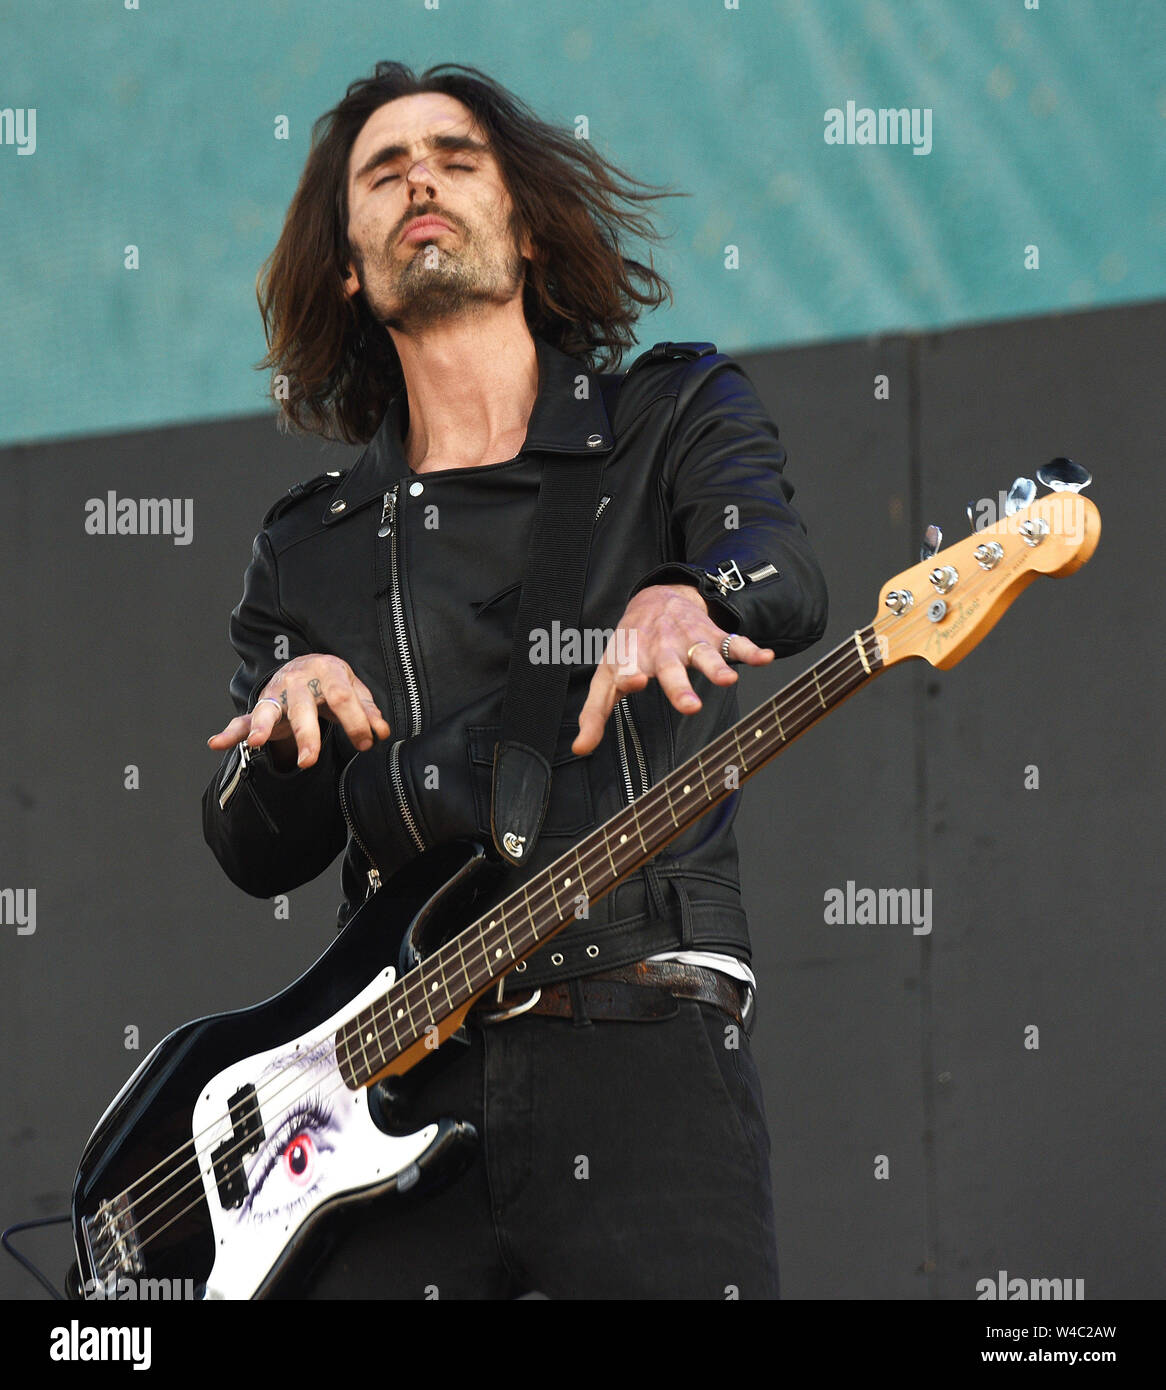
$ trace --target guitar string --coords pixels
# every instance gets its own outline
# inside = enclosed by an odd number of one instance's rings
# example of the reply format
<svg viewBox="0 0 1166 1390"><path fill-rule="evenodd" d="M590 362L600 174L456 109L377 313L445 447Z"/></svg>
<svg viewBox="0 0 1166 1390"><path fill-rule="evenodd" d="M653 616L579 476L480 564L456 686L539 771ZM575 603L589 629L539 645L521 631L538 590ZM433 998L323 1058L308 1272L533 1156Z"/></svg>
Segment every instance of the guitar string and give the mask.
<svg viewBox="0 0 1166 1390"><path fill-rule="evenodd" d="M844 668L841 673L845 677L857 675L862 668L855 647L854 639L856 634L852 634L822 660L820 670L815 666L802 673L787 685L786 691L798 686L809 676L815 675L820 685L824 676L827 680L827 687L832 694L839 675L839 668ZM130 1194L135 1187L148 1180L163 1165L181 1156L186 1145L156 1163L154 1167L128 1187L118 1198L139 1204L168 1182L177 1181L183 1170L193 1164L197 1168L206 1150L200 1151L196 1139L191 1141L195 1147L194 1153L186 1157L175 1170L162 1176L151 1189L131 1199ZM274 1076L271 1081L280 1081L280 1085L273 1091L269 1088L265 1089L262 1100L257 1094L251 1112L256 1114L263 1106L267 1106L281 1092L305 1075L302 1067L293 1064ZM201 1183L201 1169L185 1186L170 1194L160 1204L137 1217L128 1229L127 1234L132 1233L147 1222L157 1217L162 1211L196 1183ZM800 718L804 711L815 709L816 693L806 690L798 690L798 702L787 708L781 708L780 712L792 723ZM428 997L423 990L419 999L414 1000L409 998L412 989L418 984L423 983L424 963L416 969L419 979L410 983L407 976L396 982L396 987L404 987L402 997L409 1012L411 1023L416 1026L412 1016L412 1004L424 1002ZM629 817L629 823L638 823L652 835L657 822L666 825L669 819L675 820L671 808L663 807L660 816L653 815L648 821L642 821L636 816ZM712 755L714 749L722 742L740 749L737 738L731 730L723 732L697 756L702 762ZM587 870L582 869L582 860L577 857L576 861L583 877L602 865L610 857L608 851L598 845L592 853L595 855L593 863L589 853ZM140 1249L148 1243L196 1205L199 1199L198 1198L138 1244ZM488 911L498 914L504 913L505 904L518 899L522 896L524 888L520 887L506 899ZM531 913L536 910L541 910L554 904L557 911L557 902L553 893L544 900L536 900L540 903L537 909L528 901L527 909ZM242 1147L252 1141L248 1136L236 1142L235 1146L221 1156L224 1158L235 1156ZM221 1117L216 1121L209 1122L197 1138L204 1138L211 1130L216 1130L228 1117ZM876 630L880 622L887 625L895 619L885 619L881 617L868 626L872 637L877 636ZM631 803L609 820L608 824L635 809L635 803ZM778 752L787 742L792 741L783 735L779 734L774 752ZM780 697L785 692L780 692L771 698L762 705L780 706ZM736 723L733 728L748 723L759 712L755 709L750 715ZM753 747L755 752L763 751L769 745L763 740ZM380 1002L387 1003L391 1009L392 1004L402 1002L402 998L389 1001L385 995ZM340 1087L335 1087L326 1094L330 1095L341 1089L347 1089L342 1081ZM758 770L771 755L767 754L758 764L754 771ZM313 1088L309 1087L296 1098L301 1099L310 1093ZM855 689L871 677L864 673ZM487 974L485 984L489 985L497 977ZM480 931L481 944L485 948L486 942L484 932ZM862 629L857 633L864 643L870 639L862 637ZM484 956L482 962L489 969L488 957ZM662 783L657 783L654 788L648 788L649 792L660 787ZM244 1111L239 1118L251 1118ZM406 1046L415 1046L419 1037ZM828 706L818 711L824 714L828 711ZM338 1035L346 1025L342 1025L336 1030ZM871 674L884 668L880 664ZM546 875L547 870L543 870L539 877ZM375 1011L373 1021L375 1026L377 1016ZM394 1058L388 1058L386 1063L391 1062ZM727 747L723 751L728 752L731 750ZM711 804L704 809L711 809ZM607 842L607 835L602 839ZM377 1030L379 1040L379 1026ZM287 1079L280 1080L281 1076Z"/></svg>
<svg viewBox="0 0 1166 1390"><path fill-rule="evenodd" d="M127 1233L131 1233L135 1232L149 1221L153 1220L158 1217L165 1208L182 1197L182 1195L193 1187L198 1187L198 1195L185 1207L176 1213L167 1221L148 1236L138 1242L138 1249L141 1250L154 1239L161 1234L178 1220L199 1205L204 1198L205 1194L201 1185L201 1172L199 1172L181 1188L176 1191L171 1193L161 1202L157 1206L137 1217L129 1228ZM197 1165L201 1156L196 1150L195 1154L187 1158L172 1175L169 1175L160 1180L151 1191L155 1191L172 1177L175 1181L181 1175L182 1169L188 1167L193 1163ZM287 1078L278 1089L283 1090L301 1077L302 1071L291 1068L286 1068L284 1074ZM249 1138L245 1136L243 1139L237 1141L233 1149L229 1149L222 1157L229 1157L234 1155L246 1144L250 1142ZM348 1089L341 1078L340 1084L332 1087L332 1089L324 1094L329 1096L343 1090ZM598 857L595 863L589 863L587 873L600 866L603 862L602 852ZM778 752L789 740L784 737L779 737L774 752ZM257 1096L256 1105L268 1105L273 1096L269 1092L264 1098L260 1103ZM385 1058L384 1064L387 1065L397 1056L407 1049L407 1047L401 1049L391 1057ZM406 995L413 986L407 980L403 980L398 983L404 985ZM671 817L671 813L666 811L664 815L658 818L665 825ZM487 973L485 984L488 985L497 977ZM654 818L644 823L650 830L655 822L656 818ZM140 1204L150 1192L135 1199L136 1203ZM484 956L482 963L487 966L487 971L489 971L489 964L488 957ZM856 690L869 677L864 676L855 687ZM785 710L787 717L793 718L795 713L791 710ZM852 642L842 644L840 651L844 650L847 646L852 646ZM421 1041L419 1037L406 1046L415 1046L418 1041ZM540 906L550 906L552 899L548 899ZM301 1096L309 1094L313 1088L309 1087L306 1091L302 1092ZM424 967L420 967L417 974L421 975L424 973ZM753 771L759 770L759 767L767 760L769 755ZM806 706L796 707L799 714ZM341 1025L341 1029L336 1029L338 1035L346 1025ZM502 905L500 904L492 910L497 912ZM423 993L420 999L424 1000L427 996ZM808 707L813 707L813 703L811 700ZM857 668L850 673L857 674ZM517 896L521 895L521 890L518 890ZM821 712L826 713L826 707ZM762 745L756 746L760 750ZM393 1001L388 1001L386 996L386 1002L395 1002ZM824 665L823 672L827 669ZM706 805L705 810L710 809ZM713 745L709 745L711 750ZM699 816L694 818L699 820ZM411 1015L411 1005L410 1007L410 1017ZM485 940L483 936L483 945ZM367 1083L361 1083L362 1086ZM734 738L733 742L737 742Z"/></svg>
<svg viewBox="0 0 1166 1390"><path fill-rule="evenodd" d="M148 1180L155 1172L165 1164L181 1156L184 1150L192 1144L194 1145L194 1154L192 1158L185 1159L182 1165L177 1171L181 1172L181 1167L185 1167L191 1162L197 1162L199 1157L199 1152L197 1146L198 1140L202 1138L213 1129L217 1129L224 1119L230 1117L219 1117L219 1119L208 1123L200 1133L199 1135L192 1136L192 1140L156 1162L154 1166L143 1175L132 1183L116 1200L124 1199L129 1201L129 1195L133 1188ZM884 627L890 626L898 623L900 631L911 627L919 622L920 614L920 610L912 608L907 610L906 614L901 614L890 616L885 615L880 612L872 622L866 626L870 629L872 637L877 638L880 625ZM837 659L852 660L851 646L855 637L860 637L861 641L865 644L866 638L861 634L866 630L860 629L852 633L832 652L822 659L821 666L821 673L824 674L833 666L837 666ZM768 701L762 703L766 704L776 704L785 692L790 690L800 682L804 681L805 677L812 674L817 671L817 664L811 667L787 684L783 691L777 692L779 693L775 696ZM133 1200L142 1201L146 1197L152 1194L162 1182L166 1181L171 1175L167 1175L152 1189ZM727 737L730 731L726 731L726 733L718 736L717 740L702 752L707 754L720 739ZM610 824L616 820L618 816L626 814L627 808L621 808L620 812L616 813L616 816L611 817L607 823ZM736 727L742 724L749 722L757 711L754 711L745 719L737 721ZM878 668L879 671L886 668L880 652L879 660L880 664ZM272 1099L279 1091L267 1094L264 1098L265 1101ZM780 747L792 739L787 741L784 737L779 740L779 747L776 751L780 751ZM292 1083L290 1079L278 1089L283 1090L287 1085ZM487 983L492 983L495 976L488 976ZM502 909L505 904L501 903L496 906L495 910ZM862 680L856 685L855 689L859 688L866 680ZM290 1072L291 1080L299 1073ZM423 966L417 968L419 974L423 973ZM868 671L866 679L869 679L873 673ZM510 896L517 897L521 889ZM405 982L402 980L398 980L397 986ZM409 987L407 986L405 992L407 997ZM411 1005L406 1004L410 1011L411 1016ZM259 1099L257 1094L256 1101L258 1107ZM989 529L994 535L994 527ZM937 558L943 558L943 553L941 553ZM791 712L786 710L787 717ZM641 796L648 794L646 790ZM974 571L972 571L973 576L977 577ZM805 731L799 729L799 734ZM705 810L711 809L711 804ZM509 898L503 901L510 902ZM672 774L667 774L665 779ZM1020 576L1012 576L1014 579ZM503 970L502 974L508 973ZM698 759L702 755L697 755ZM342 1031L338 1028L337 1032ZM468 927L466 931L471 930ZM342 1025L343 1028L348 1025ZM655 856L647 856L650 858ZM810 727L810 724L805 727ZM246 1140L241 1142L247 1142ZM769 760L767 759L762 762Z"/></svg>
<svg viewBox="0 0 1166 1390"><path fill-rule="evenodd" d="M908 610L907 614L899 614L889 618L884 615L879 614L872 623L868 625L870 629L872 637L877 637L877 631L880 625L887 626L897 623L900 631L901 632L919 623L920 614L914 609ZM830 668L832 663L836 664L836 658L844 658L851 659L849 650L851 643L851 639L847 639L832 653L828 654L827 658L821 664L821 674L825 674ZM175 1221L179 1219L195 1206L203 1199L200 1193L200 1197L190 1204L181 1212L152 1234L139 1244L140 1249L151 1240L162 1233ZM157 1171L163 1164L180 1155L189 1145L184 1145L167 1158L160 1160L143 1178L139 1179L128 1189L121 1196L128 1199L128 1194L134 1186L138 1186L149 1178L153 1172ZM135 1221L131 1227L131 1231L135 1230L142 1225L147 1220L159 1212L172 1201L176 1199L185 1189L180 1189L179 1193L170 1195L162 1205L151 1212L144 1215ZM887 668L880 650L879 657L879 664L874 671L867 669L865 677L859 679L855 685L854 690L848 693L853 693L870 679L874 675ZM770 757L781 751L787 743L792 741L792 739L788 739L782 734L779 738L778 743L772 754L767 753L765 758L761 760L753 771L757 770L768 761ZM181 1169L189 1165L191 1161L197 1164L199 1157L197 1146L197 1139L191 1141L195 1147L194 1157L186 1159L176 1172L175 1176L183 1170ZM818 671L817 666L809 668L809 671L803 673L786 687L787 690L805 678L805 675L814 674L817 679ZM285 1089L293 1080L297 1078L299 1074L292 1069L288 1069L289 1077L280 1088L280 1090ZM862 630L859 630L852 634L852 638L858 638L861 643L865 645L866 637L860 635ZM739 727L741 724L748 723L757 712L755 711L744 720L738 720L734 728ZM770 701L764 703L776 706L781 697L781 691L777 697L772 697ZM488 973L487 974L487 985L493 982L496 977L489 974L489 968L487 964ZM416 970L420 977L424 972L424 965L420 965ZM151 1193L147 1193L136 1199L139 1202L145 1199ZM405 992L405 996L407 997L411 987L406 983ZM701 816L709 809L711 809L711 805L704 808L700 813ZM821 713L827 712L828 708L823 701L823 708ZM816 719L809 722L805 727L807 730L816 720ZM504 904L497 904L495 910L503 909ZM206 1127L202 1133L205 1134L208 1130L215 1126L211 1125ZM800 729L794 735L795 738L806 729ZM670 806L669 810L675 823L675 815ZM160 1183L155 1185L151 1192L156 1191ZM645 862L653 856L649 854L643 862ZM737 740L735 733L732 739L736 744ZM514 893L511 897L517 897L519 893ZM621 812L617 814L623 815L625 811L621 809ZM484 942L484 936L480 932L479 934ZM499 973L504 975L509 972L503 971ZM697 820L701 817L697 815L693 820ZM788 718L790 715L790 711L786 711ZM350 1025L341 1025L342 1029ZM338 1028L337 1033L339 1034L342 1030ZM558 910L557 899L556 900L556 910ZM907 621L901 621L905 616ZM727 737L727 735L723 735L718 738ZM256 1102L258 1107L258 1097L256 1097ZM245 1143L249 1141L245 1140L239 1142ZM577 856L577 863L581 863ZM340 1087L344 1087L343 1080ZM333 1087L334 1091L340 1088ZM819 694L820 692L820 680L819 682ZM411 1016L411 1004L410 1007L410 1018ZM707 790L707 779L706 781L706 792ZM698 762L701 756L698 755ZM761 751L759 747L756 751ZM390 1062L391 1058L386 1060ZM399 1056L400 1052L395 1055ZM509 902L509 898L505 901ZM528 904L528 912L529 910L529 902ZM270 1099L269 1095L266 1099ZM240 1147L236 1144L236 1148ZM667 777L662 780L667 780ZM648 794L645 791L644 795ZM616 819L613 816L612 820ZM470 930L470 927L465 930ZM350 1055L349 1060L352 1060ZM188 1187L192 1184L187 1184ZM709 750L705 750L707 753Z"/></svg>
<svg viewBox="0 0 1166 1390"><path fill-rule="evenodd" d="M786 687L787 690L803 681L805 677L813 673L819 677L826 675L841 664L851 664L850 675L858 675L857 660L854 648L854 633L851 637L839 645L836 649L825 658L821 664L821 672L819 673L816 667L811 669L798 677ZM288 1086L292 1084L303 1075L302 1069L294 1066L285 1068L282 1074L286 1078L275 1091L267 1090L263 1097L261 1102L257 1095L253 1106L256 1109L269 1104L272 1099ZM195 1181L201 1181L201 1172L197 1177L177 1192L171 1194L158 1206L143 1214L133 1222L133 1225L129 1228L130 1234L146 1222L154 1218L168 1205L179 1198ZM187 1157L180 1165L178 1169L171 1173L164 1176L155 1185L149 1192L144 1193L133 1199L137 1203L141 1202L168 1181L177 1180L183 1169L190 1166L191 1163L198 1164L202 1156L199 1151L196 1142L194 1154ZM125 1192L121 1194L121 1198L129 1201L129 1195L132 1191L134 1186L139 1186L141 1182L145 1181L164 1164L172 1159L181 1155L183 1149L178 1149L172 1155L159 1161L154 1168L133 1184ZM735 736L731 735L730 731L726 731L710 744L699 756L702 760L711 754L716 745L721 742L732 743L736 745L739 750L739 744ZM424 1001L427 997L422 991L421 1001L415 1001L408 998L414 983L422 983L420 977L418 981L410 983L406 980L398 981L398 986L404 985L404 994L410 1014L410 1021L416 1026L412 1018L412 1003ZM799 703L783 711L788 719L793 720L799 717L807 707L812 709L814 701L810 700L806 702L799 701ZM604 852L600 849L595 862L589 862L587 870L582 870L582 861L577 855L576 860L584 877L602 864L604 856ZM249 1137L245 1136L244 1138L236 1142L235 1148L229 1150L222 1156L223 1158L234 1156L241 1147L247 1143L251 1142ZM179 1213L157 1231L153 1233L156 1235L161 1234L162 1231L175 1220L179 1218L192 1208L189 1206ZM552 892L552 896L544 901L540 901L538 911L550 906L553 900L557 912L558 908L557 902ZM210 1129L215 1129L222 1124L223 1120L230 1117L222 1117L217 1121L210 1124L204 1129L199 1137L203 1137ZM489 985L496 976L489 974L489 961L487 956L483 956L482 963L486 965L488 971L485 984ZM648 829L649 833L654 833L654 828L657 818L654 816L649 820L642 823ZM670 816L675 824L675 819L670 808L659 819L662 823L666 824ZM774 751L779 751L789 739L783 736L779 736L777 743L777 747ZM490 910L498 913L505 910L505 903L500 903ZM748 724L753 716L759 711L752 711L751 715L742 720L738 721L738 724ZM522 896L522 887L511 894L512 898L517 899ZM783 692L779 692L779 696L771 698L766 704L776 704L780 696ZM621 812L617 815L624 815L633 808L630 806L625 808L621 808ZM486 946L486 941L484 933L480 933L482 946ZM417 971L419 977L424 975L424 964ZM414 1046L420 1039L419 1035L414 1041L406 1046ZM830 674L829 679L832 689L834 681L834 676ZM140 1246L144 1246L152 1236L140 1243ZM407 1047L398 1051L394 1056L399 1056ZM339 1034L346 1025L341 1025L341 1028L337 1029L337 1034ZM758 764L758 768L767 760L768 756ZM862 684L868 677L864 676L858 684ZM389 1001L386 995L385 1002L390 1004L397 1001ZM394 1058L387 1058L385 1064L387 1065ZM875 624L871 624L872 631L871 636L875 635L873 631ZM528 902L527 908L529 912L533 910ZM280 1074L278 1074L272 1080L279 1080ZM760 745L755 747L755 751L760 751ZM302 1093L302 1095L308 1094L311 1088L309 1090ZM826 709L824 707L821 713L825 713ZM704 810L711 809L707 805ZM799 696L804 692L799 691ZM657 788L661 785L658 782ZM198 1203L191 1203L192 1206ZM611 818L614 821L616 817ZM506 902L511 901L508 898ZM695 818L699 820L699 816Z"/></svg>

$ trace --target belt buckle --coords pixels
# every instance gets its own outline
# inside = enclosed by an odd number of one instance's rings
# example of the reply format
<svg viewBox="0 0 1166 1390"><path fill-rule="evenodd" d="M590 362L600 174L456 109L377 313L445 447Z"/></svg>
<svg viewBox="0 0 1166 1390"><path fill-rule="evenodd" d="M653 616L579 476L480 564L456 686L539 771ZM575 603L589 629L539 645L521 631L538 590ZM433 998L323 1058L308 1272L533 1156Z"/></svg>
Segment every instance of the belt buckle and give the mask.
<svg viewBox="0 0 1166 1390"><path fill-rule="evenodd" d="M517 1016L530 1010L541 999L541 987L535 987L530 995L524 1000L505 1009L486 1011L479 1009L475 1010L472 1016L481 1024L495 1024ZM499 980L497 991L497 1002L501 1005L503 997L504 978Z"/></svg>

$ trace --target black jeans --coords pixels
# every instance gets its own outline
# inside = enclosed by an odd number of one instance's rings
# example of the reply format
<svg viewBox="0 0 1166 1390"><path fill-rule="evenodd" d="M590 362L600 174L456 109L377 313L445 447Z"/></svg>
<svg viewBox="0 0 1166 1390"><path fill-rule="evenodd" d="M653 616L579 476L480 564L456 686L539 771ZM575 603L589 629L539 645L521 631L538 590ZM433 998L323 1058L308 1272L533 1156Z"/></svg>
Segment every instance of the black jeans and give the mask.
<svg viewBox="0 0 1166 1390"><path fill-rule="evenodd" d="M409 1203L390 1197L366 1205L314 1276L308 1298L509 1299L532 1293L550 1298L777 1299L778 1272L766 1119L759 1080L745 1032L712 1005L678 999L676 1016L655 1021L573 1020L527 1015L468 1030L470 1046L425 1092L427 1101L476 1127L482 1140L472 1166L445 1189Z"/></svg>

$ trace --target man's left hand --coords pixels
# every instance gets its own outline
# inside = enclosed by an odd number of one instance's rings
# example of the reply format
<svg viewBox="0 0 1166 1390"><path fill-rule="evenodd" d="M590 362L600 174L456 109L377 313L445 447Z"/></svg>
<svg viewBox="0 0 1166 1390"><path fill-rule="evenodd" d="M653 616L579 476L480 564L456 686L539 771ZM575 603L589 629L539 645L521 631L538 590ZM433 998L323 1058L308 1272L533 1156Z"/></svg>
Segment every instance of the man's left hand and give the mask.
<svg viewBox="0 0 1166 1390"><path fill-rule="evenodd" d="M687 665L701 671L716 685L725 686L737 681L737 673L721 656L721 645L730 634L716 625L708 615L708 606L697 588L687 585L652 585L638 592L630 602L596 670L579 719L580 732L571 747L578 756L589 754L601 741L607 719L622 695L643 689L654 675L674 707L683 714L697 713L702 706L686 675ZM752 665L766 664L776 656L772 649L759 647L744 635L735 634L729 651L733 660ZM616 658L625 655L622 665Z"/></svg>

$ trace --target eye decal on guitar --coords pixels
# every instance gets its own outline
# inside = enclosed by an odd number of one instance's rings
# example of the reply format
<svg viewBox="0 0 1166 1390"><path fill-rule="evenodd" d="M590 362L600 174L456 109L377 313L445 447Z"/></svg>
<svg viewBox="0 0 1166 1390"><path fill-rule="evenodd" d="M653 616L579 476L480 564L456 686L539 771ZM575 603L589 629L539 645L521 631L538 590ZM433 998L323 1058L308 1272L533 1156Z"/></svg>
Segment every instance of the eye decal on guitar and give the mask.
<svg viewBox="0 0 1166 1390"><path fill-rule="evenodd" d="M305 1204L319 1186L327 1171L329 1154L334 1153L334 1143L329 1139L338 1137L340 1127L334 1121L332 1107L315 1094L307 1098L288 1114L257 1155L248 1178L249 1194L239 1211L240 1218L261 1221L287 1216Z"/></svg>

